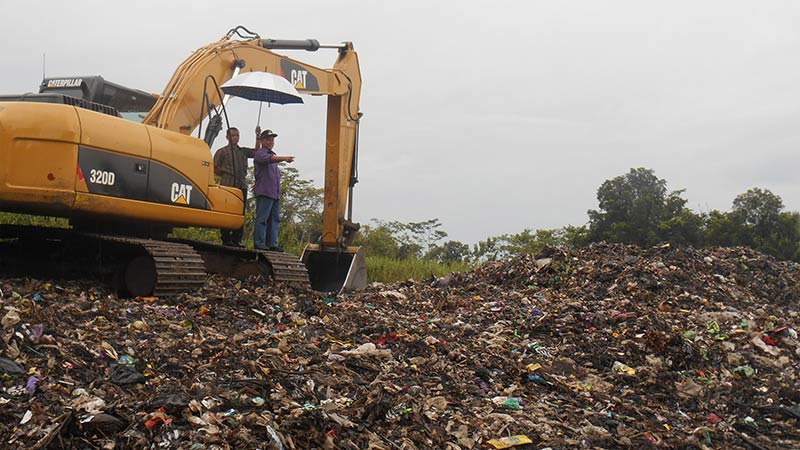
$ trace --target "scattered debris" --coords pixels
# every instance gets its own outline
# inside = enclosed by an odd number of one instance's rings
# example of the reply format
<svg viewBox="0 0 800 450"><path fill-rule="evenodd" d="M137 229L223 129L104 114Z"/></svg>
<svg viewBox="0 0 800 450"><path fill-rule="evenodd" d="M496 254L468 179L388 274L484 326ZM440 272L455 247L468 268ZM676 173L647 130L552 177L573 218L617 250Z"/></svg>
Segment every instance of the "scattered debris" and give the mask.
<svg viewBox="0 0 800 450"><path fill-rule="evenodd" d="M600 244L575 251L552 249L448 276L446 281L373 285L361 293L333 298L256 278L242 282L213 276L203 291L176 299L120 299L90 282L0 278L0 373L0 442L3 448L219 449L228 448L297 449L498 449L636 448L759 449L799 448L800 391L798 387L800 274L788 264L744 248L691 250L666 246L643 249L631 246Z"/></svg>

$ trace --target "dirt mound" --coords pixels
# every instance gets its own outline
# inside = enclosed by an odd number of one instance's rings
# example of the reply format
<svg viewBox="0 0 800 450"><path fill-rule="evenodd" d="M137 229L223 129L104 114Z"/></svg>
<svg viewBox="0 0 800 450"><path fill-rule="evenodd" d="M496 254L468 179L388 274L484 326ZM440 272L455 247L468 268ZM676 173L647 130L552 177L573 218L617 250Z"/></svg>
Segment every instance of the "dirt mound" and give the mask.
<svg viewBox="0 0 800 450"><path fill-rule="evenodd" d="M421 449L518 448L694 448L757 449L800 448L797 376L800 342L797 338L798 267L743 248L696 250L665 246L647 249L618 245L596 245L575 251L552 249L435 280L371 286L361 293L330 298L255 278L244 282L214 276L205 290L169 302L158 299L119 299L91 283L0 278L2 334L0 409L0 438L5 448L263 448Z"/></svg>

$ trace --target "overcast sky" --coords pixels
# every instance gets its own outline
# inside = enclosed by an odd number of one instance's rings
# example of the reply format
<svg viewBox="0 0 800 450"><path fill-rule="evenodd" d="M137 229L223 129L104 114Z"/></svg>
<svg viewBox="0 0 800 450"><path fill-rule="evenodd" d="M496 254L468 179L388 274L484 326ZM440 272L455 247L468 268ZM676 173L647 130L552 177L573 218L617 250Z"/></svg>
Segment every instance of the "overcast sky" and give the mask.
<svg viewBox="0 0 800 450"><path fill-rule="evenodd" d="M596 191L602 182L640 166L652 169L673 190L682 189L694 211L729 210L735 196L757 185L781 196L788 210L800 210L800 183L797 165L800 135L800 1L643 1L416 1L316 1L294 2L242 1L99 1L42 2L1 0L0 28L5 38L0 94L35 92L42 78L42 54L46 54L47 76L102 75L106 80L160 94L179 63L197 48L220 39L228 30L240 24L264 37L283 39L315 38L324 44L351 40L359 54L363 79L359 182L355 191L354 220L366 223L373 218L407 222L439 218L450 238L470 243L501 234L587 223L586 210L597 208ZM260 125L278 132L276 152L294 155L302 177L322 183L324 158L324 99L307 97L306 104L264 107ZM232 123L243 130L242 145L252 145L259 105L235 98L228 106ZM290 53L286 55L327 69L336 59L334 50Z"/></svg>

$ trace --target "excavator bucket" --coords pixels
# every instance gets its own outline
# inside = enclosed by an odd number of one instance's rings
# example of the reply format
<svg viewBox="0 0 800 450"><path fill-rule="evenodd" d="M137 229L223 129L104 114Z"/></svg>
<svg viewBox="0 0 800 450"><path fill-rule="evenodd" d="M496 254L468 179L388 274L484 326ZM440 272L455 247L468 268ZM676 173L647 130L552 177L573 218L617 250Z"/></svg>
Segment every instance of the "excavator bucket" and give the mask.
<svg viewBox="0 0 800 450"><path fill-rule="evenodd" d="M322 292L338 292L358 290L367 286L367 280L366 262L364 251L361 247L348 247L344 250L326 250L315 244L308 244L303 251L301 258L307 269L312 288Z"/></svg>

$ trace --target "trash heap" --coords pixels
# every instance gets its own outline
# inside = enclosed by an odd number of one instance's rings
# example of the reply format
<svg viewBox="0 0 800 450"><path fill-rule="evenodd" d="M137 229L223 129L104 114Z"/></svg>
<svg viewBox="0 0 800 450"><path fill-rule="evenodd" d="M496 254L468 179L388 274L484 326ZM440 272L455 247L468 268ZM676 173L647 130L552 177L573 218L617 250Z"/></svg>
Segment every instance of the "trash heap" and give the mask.
<svg viewBox="0 0 800 450"><path fill-rule="evenodd" d="M797 266L743 248L695 249L600 244L577 250L550 249L435 280L371 286L361 293L334 297L254 278L242 282L213 276L204 290L176 299L120 299L92 282L0 278L1 331L0 447L11 449L79 448L106 449L471 449L475 448L560 449L672 448L677 449L799 449L800 388L798 384L800 279Z"/></svg>

